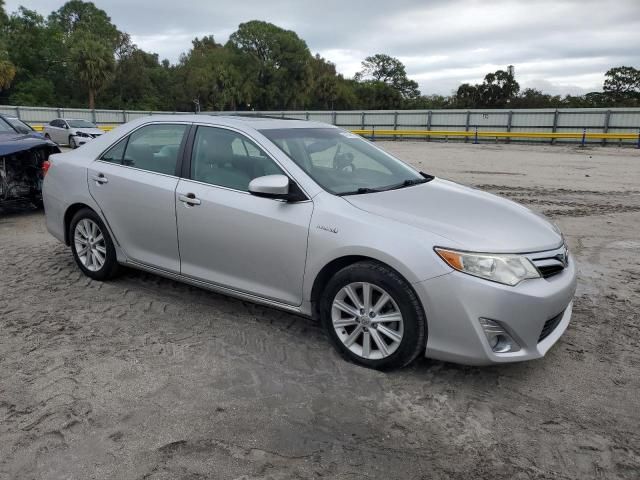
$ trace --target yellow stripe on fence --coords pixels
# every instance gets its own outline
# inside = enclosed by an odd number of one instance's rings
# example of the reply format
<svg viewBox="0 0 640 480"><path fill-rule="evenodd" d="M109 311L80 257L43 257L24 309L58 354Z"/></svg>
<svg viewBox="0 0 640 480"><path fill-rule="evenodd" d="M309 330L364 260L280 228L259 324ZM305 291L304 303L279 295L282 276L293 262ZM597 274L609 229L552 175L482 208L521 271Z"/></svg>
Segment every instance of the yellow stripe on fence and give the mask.
<svg viewBox="0 0 640 480"><path fill-rule="evenodd" d="M407 130L360 129L351 131L353 133L365 136L391 136L442 137L462 137L475 138L476 132L472 131L421 130ZM478 131L477 138L537 138L560 139L581 139L583 138L583 132L515 132L493 131ZM636 133L591 133L587 132L584 136L588 139L629 140L637 140L640 134Z"/></svg>
<svg viewBox="0 0 640 480"><path fill-rule="evenodd" d="M97 127L106 132L110 131L117 127L117 125L102 125ZM30 125L34 130L39 131L43 131L44 127L44 125Z"/></svg>

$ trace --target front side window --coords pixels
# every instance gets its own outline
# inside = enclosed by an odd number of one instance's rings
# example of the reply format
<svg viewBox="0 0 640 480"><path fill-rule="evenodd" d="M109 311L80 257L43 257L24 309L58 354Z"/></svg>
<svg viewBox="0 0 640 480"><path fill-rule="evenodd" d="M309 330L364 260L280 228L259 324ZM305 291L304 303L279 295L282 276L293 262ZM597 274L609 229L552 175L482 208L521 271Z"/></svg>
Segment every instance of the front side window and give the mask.
<svg viewBox="0 0 640 480"><path fill-rule="evenodd" d="M121 164L162 174L175 175L180 146L188 125L154 124L143 127L130 134Z"/></svg>
<svg viewBox="0 0 640 480"><path fill-rule="evenodd" d="M429 181L415 170L407 165L382 151L358 136L335 128L290 128L288 129L266 129L260 131L286 154L325 190L338 195L345 195L387 190Z"/></svg>
<svg viewBox="0 0 640 480"><path fill-rule="evenodd" d="M248 184L255 178L262 176L283 173L281 169L254 143L242 135L233 131L219 128L200 126L196 133L191 163L191 176L193 180L243 191L248 191Z"/></svg>

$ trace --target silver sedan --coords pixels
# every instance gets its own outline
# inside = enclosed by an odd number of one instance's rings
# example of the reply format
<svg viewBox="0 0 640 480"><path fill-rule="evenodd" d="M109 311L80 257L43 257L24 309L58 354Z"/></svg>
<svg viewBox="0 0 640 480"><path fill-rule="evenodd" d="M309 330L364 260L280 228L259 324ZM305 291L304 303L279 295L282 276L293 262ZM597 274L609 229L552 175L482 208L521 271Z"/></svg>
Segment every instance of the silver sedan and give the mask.
<svg viewBox="0 0 640 480"><path fill-rule="evenodd" d="M80 270L95 280L113 279L122 264L219 292L320 319L337 350L349 360L379 369L406 366L419 355L466 364L489 364L542 358L568 327L576 285L576 266L557 227L527 208L510 201L419 172L358 136L324 124L300 121L199 115L148 117L121 126L75 151L52 156L43 187L48 231L69 246Z"/></svg>

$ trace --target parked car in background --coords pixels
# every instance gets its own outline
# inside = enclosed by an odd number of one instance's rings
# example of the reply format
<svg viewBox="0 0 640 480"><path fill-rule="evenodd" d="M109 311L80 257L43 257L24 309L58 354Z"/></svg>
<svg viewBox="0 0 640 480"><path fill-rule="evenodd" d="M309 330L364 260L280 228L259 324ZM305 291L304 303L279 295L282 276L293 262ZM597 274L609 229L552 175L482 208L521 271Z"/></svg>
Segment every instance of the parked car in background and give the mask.
<svg viewBox="0 0 640 480"><path fill-rule="evenodd" d="M37 132L28 124L16 117L10 116L2 115L2 118L12 126L18 133L29 134L34 134L39 137L42 137L43 135Z"/></svg>
<svg viewBox="0 0 640 480"><path fill-rule="evenodd" d="M58 146L38 133L16 118L0 115L0 206L9 201L22 200L27 200L38 206L42 205L42 180L48 165L49 154L61 152Z"/></svg>
<svg viewBox="0 0 640 480"><path fill-rule="evenodd" d="M59 145L67 145L74 149L85 144L95 138L101 136L104 132L91 122L81 119L65 119L60 118L52 120L49 124L44 126L43 132L45 137L52 140Z"/></svg>
<svg viewBox="0 0 640 480"><path fill-rule="evenodd" d="M576 285L576 268L558 228L543 217L515 202L420 172L358 136L327 124L291 120L193 115L146 117L122 126L76 151L53 156L43 187L47 229L68 246L81 272L97 280L110 279L123 264L238 297L320 319L337 350L351 361L381 369L407 365L419 355L466 364L506 363L543 357L569 325Z"/></svg>

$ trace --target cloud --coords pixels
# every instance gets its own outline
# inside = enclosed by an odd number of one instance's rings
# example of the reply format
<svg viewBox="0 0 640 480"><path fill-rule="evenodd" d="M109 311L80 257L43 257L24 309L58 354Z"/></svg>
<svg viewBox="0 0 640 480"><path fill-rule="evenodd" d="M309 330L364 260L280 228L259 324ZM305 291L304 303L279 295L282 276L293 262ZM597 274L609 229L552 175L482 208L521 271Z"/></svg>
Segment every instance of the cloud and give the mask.
<svg viewBox="0 0 640 480"><path fill-rule="evenodd" d="M423 93L449 94L462 82L480 82L486 73L513 64L522 88L535 87L554 94L581 93L600 89L605 71L614 66L625 65L640 67L640 2L636 0L618 0L609 7L600 0L430 0L383 0L324 0L320 2L303 2L296 0L199 1L195 0L102 0L95 3L105 10L120 29L129 32L139 46L174 62L189 48L194 37L213 34L219 42L224 42L240 23L255 19L265 20L295 31L306 41L312 51L334 62L341 73L351 77L359 68L363 58L374 53L387 53L402 59L411 77L418 81ZM63 0L7 0L7 11L15 11L20 4L46 14L62 5Z"/></svg>

